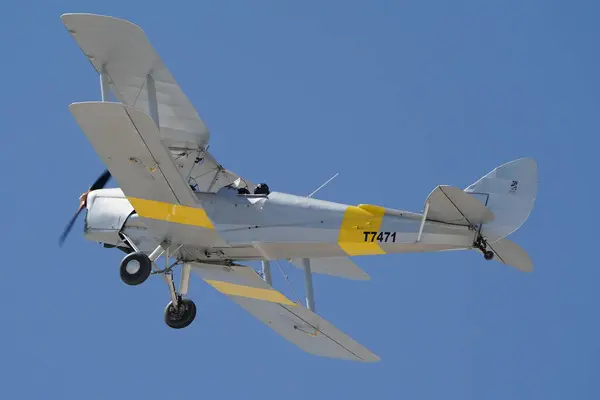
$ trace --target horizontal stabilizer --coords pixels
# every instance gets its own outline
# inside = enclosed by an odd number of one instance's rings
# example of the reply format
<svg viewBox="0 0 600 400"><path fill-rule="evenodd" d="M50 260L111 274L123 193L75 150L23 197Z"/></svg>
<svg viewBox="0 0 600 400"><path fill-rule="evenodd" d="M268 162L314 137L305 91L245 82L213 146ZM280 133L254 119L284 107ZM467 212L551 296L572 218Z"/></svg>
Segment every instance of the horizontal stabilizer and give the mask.
<svg viewBox="0 0 600 400"><path fill-rule="evenodd" d="M516 268L523 272L533 272L533 263L529 256L523 249L513 242L505 238L503 238L491 244L488 243L488 247L495 253L494 259L499 261L506 265L508 265Z"/></svg>
<svg viewBox="0 0 600 400"><path fill-rule="evenodd" d="M494 214L482 203L476 198L460 189L450 186L442 185L435 188L428 197L429 207L427 218L429 220L448 223L457 225L472 226L490 222L494 220Z"/></svg>
<svg viewBox="0 0 600 400"><path fill-rule="evenodd" d="M360 268L348 257L329 257L325 258L311 258L310 261L311 272L354 280L369 280L370 278L368 274ZM289 261L295 266L302 269L303 268L302 259L293 259Z"/></svg>
<svg viewBox="0 0 600 400"><path fill-rule="evenodd" d="M194 271L201 276L203 280L228 297L279 334L303 350L311 354L333 358L367 362L373 362L381 360L377 356L326 321L300 304L293 302L267 284L252 268L238 265L228 266L193 263Z"/></svg>

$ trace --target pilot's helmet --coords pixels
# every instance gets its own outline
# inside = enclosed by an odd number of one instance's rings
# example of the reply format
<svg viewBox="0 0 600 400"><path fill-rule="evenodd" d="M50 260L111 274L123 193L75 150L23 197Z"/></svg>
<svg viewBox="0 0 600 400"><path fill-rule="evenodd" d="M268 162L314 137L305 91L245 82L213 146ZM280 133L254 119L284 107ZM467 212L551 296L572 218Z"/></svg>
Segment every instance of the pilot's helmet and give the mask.
<svg viewBox="0 0 600 400"><path fill-rule="evenodd" d="M270 192L268 185L265 183L261 183L257 185L254 190L254 194L263 195L268 195Z"/></svg>

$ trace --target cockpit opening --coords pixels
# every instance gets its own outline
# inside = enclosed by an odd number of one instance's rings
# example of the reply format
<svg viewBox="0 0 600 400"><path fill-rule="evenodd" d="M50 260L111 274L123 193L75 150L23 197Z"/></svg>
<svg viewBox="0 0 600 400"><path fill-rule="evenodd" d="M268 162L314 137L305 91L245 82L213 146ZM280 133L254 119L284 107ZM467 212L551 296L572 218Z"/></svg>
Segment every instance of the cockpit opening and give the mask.
<svg viewBox="0 0 600 400"><path fill-rule="evenodd" d="M242 187L238 187L234 184L227 185L218 191L221 193L229 193L234 194L240 196L263 197L267 197L270 193L270 189L266 183L261 183L256 185L252 193L247 186Z"/></svg>
<svg viewBox="0 0 600 400"><path fill-rule="evenodd" d="M270 192L268 185L265 183L260 183L255 187L254 192L255 195L263 195L267 196L271 193Z"/></svg>

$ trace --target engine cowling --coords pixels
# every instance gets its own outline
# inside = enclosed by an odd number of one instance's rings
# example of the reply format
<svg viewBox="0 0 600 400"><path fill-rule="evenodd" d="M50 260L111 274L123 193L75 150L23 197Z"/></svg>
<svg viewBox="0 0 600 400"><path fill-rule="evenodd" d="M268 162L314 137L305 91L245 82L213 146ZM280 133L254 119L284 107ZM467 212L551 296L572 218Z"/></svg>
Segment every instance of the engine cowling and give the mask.
<svg viewBox="0 0 600 400"><path fill-rule="evenodd" d="M120 241L119 232L122 229L128 218L134 211L133 207L120 189L116 188L95 190L89 193L87 197L86 212L84 227L84 235L86 239L107 244L115 245Z"/></svg>

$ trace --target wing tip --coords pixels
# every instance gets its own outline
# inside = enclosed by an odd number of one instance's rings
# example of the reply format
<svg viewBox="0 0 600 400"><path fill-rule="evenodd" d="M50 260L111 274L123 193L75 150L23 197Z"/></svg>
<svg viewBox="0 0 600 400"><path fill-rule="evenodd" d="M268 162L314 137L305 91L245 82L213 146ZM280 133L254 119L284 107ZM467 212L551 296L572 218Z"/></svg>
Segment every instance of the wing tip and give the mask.
<svg viewBox="0 0 600 400"><path fill-rule="evenodd" d="M91 13L63 13L60 17L64 24L65 23L70 20L82 18L92 18L96 19L101 20L101 19L108 20L119 23L125 23L137 27L138 29L142 29L138 25L128 20L121 18L107 15Z"/></svg>
<svg viewBox="0 0 600 400"><path fill-rule="evenodd" d="M362 361L366 363L373 363L380 362L381 360L381 358L377 355L373 353L372 352L369 358L366 358L362 360Z"/></svg>
<svg viewBox="0 0 600 400"><path fill-rule="evenodd" d="M72 35L76 35L77 31L72 24L76 24L78 21L88 19L96 21L93 22L105 22L111 24L121 24L138 31L144 36L146 36L142 28L138 25L128 20L116 17L105 15L90 13L63 13L60 17L61 21Z"/></svg>
<svg viewBox="0 0 600 400"><path fill-rule="evenodd" d="M145 111L130 105L119 102L97 101L83 101L79 102L74 102L69 105L69 110L73 112L78 109L84 108L113 109L121 109L130 114L135 114L143 118L147 118L152 119L152 117L147 113Z"/></svg>
<svg viewBox="0 0 600 400"><path fill-rule="evenodd" d="M517 267L521 272L528 273L533 273L534 271L534 267L532 262L529 262L528 264L518 267Z"/></svg>

